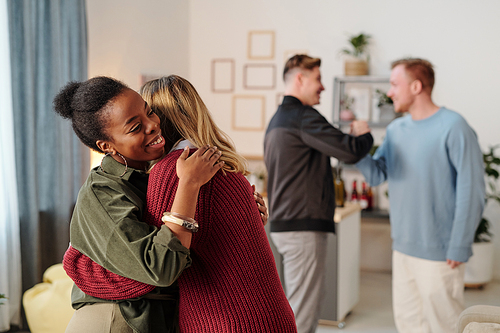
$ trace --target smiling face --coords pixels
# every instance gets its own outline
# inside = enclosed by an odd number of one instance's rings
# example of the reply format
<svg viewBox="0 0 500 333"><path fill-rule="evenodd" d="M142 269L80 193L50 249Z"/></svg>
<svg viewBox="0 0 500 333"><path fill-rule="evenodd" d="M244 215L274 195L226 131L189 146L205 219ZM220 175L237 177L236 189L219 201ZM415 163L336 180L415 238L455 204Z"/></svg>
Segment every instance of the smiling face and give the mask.
<svg viewBox="0 0 500 333"><path fill-rule="evenodd" d="M408 75L404 66L405 65L399 65L394 67L391 73L390 80L391 89L387 92L387 96L393 100L394 108L396 112L407 112L415 100L415 96L412 92L412 86L415 80Z"/></svg>
<svg viewBox="0 0 500 333"><path fill-rule="evenodd" d="M312 106L319 104L320 100L320 95L324 88L321 81L321 74L318 66L310 70L302 70L302 76L301 78L302 82L301 97L299 98L304 105Z"/></svg>
<svg viewBox="0 0 500 333"><path fill-rule="evenodd" d="M106 122L105 131L111 139L110 141L98 141L97 144L105 153L120 153L127 160L127 164L132 167L138 169L143 169L147 166L147 162L160 158L164 150L165 141L161 135L160 124L160 120L138 93L130 89L126 89L123 93L116 97L111 103L105 116ZM119 156L116 160L123 164L123 162Z"/></svg>

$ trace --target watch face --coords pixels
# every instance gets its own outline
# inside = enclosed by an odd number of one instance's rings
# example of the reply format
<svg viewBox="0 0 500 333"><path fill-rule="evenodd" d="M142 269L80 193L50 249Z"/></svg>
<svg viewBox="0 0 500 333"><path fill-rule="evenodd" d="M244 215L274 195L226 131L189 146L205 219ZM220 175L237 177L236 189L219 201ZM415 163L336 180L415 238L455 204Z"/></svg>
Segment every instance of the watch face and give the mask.
<svg viewBox="0 0 500 333"><path fill-rule="evenodd" d="M185 228L194 232L196 232L198 230L198 226L196 224L190 223L186 221L184 221L183 227L185 227Z"/></svg>

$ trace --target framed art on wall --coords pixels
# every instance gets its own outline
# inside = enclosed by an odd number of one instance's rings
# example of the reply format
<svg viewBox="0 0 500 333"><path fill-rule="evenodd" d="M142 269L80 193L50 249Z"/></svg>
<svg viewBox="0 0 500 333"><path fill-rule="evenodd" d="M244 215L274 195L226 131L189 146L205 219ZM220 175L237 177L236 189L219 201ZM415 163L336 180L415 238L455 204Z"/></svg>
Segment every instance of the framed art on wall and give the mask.
<svg viewBox="0 0 500 333"><path fill-rule="evenodd" d="M217 93L230 93L234 91L235 63L233 59L213 59L211 67L211 86L212 92Z"/></svg>
<svg viewBox="0 0 500 333"><path fill-rule="evenodd" d="M274 89L276 85L276 68L274 64L248 64L244 66L243 73L243 87L246 89Z"/></svg>
<svg viewBox="0 0 500 333"><path fill-rule="evenodd" d="M265 96L261 95L234 95L232 102L232 127L234 130L255 131L260 131L264 130L265 122Z"/></svg>
<svg viewBox="0 0 500 333"><path fill-rule="evenodd" d="M275 53L275 35L274 31L250 31L248 35L248 58L254 60L267 60L274 59Z"/></svg>

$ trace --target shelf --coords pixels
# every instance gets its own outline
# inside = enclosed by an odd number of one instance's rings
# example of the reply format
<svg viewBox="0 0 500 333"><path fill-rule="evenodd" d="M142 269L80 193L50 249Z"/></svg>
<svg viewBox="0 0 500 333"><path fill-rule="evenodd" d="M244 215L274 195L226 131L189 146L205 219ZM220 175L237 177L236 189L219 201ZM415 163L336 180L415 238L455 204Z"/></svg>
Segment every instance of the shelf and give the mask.
<svg viewBox="0 0 500 333"><path fill-rule="evenodd" d="M368 76L345 76L343 77L335 77L335 81L339 82L350 83L386 83L390 82L388 77Z"/></svg>
<svg viewBox="0 0 500 333"><path fill-rule="evenodd" d="M346 93L353 94L353 90L349 90L349 87L357 89L357 94L350 96L355 99L361 104L353 106L359 110L353 112L363 119L374 119L375 121L369 123L369 127L383 129L387 127L391 121L401 115L395 113L392 107L378 107L378 96L374 91L379 88L384 91L389 88L390 82L389 77L373 76L346 76L344 77L335 77L333 91L333 106L332 115L333 123L339 126L349 125L350 121L340 121L341 103L343 97ZM356 86L356 84L361 84L362 88ZM382 89L382 86L387 87Z"/></svg>

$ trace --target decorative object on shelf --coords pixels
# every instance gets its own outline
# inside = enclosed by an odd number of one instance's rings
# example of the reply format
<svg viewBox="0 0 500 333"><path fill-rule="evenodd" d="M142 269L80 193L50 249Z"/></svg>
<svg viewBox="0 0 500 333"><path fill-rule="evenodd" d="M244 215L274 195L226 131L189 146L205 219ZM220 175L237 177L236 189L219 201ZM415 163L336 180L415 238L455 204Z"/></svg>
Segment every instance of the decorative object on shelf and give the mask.
<svg viewBox="0 0 500 333"><path fill-rule="evenodd" d="M387 91L390 86L389 77L367 76L343 76L334 78L333 93L333 122L341 126L349 126L348 121L341 118L340 114L344 107L345 94L354 99L350 108L357 120L367 120L371 128L384 128L394 119L404 114L394 112L392 107L385 121L381 119L380 111L378 105L379 101L375 91L378 89L382 91ZM384 119L386 117L384 112Z"/></svg>
<svg viewBox="0 0 500 333"><path fill-rule="evenodd" d="M379 89L376 89L372 104L372 122L389 122L400 115L395 112L393 102L391 98L387 96L385 92Z"/></svg>
<svg viewBox="0 0 500 333"><path fill-rule="evenodd" d="M367 34L361 33L358 35L351 35L348 40L353 49L345 48L340 51L340 53L349 56L345 60L345 75L347 76L368 75L369 69L368 65L369 57L367 50L371 36Z"/></svg>
<svg viewBox="0 0 500 333"><path fill-rule="evenodd" d="M490 230L490 221L483 216L476 231L472 248L473 254L465 266L465 285L468 287L482 287L492 279L493 256L494 246L492 239L493 236ZM485 167L485 173L487 181L486 203L492 201L500 203L500 189L497 188L497 182L500 175L500 157L495 154L500 145L489 147L488 153L483 153L483 160Z"/></svg>
<svg viewBox="0 0 500 333"><path fill-rule="evenodd" d="M344 95L340 103L341 108L339 117L341 121L351 121L355 119L355 118L354 114L352 110L352 106L354 102L354 98L347 95Z"/></svg>

